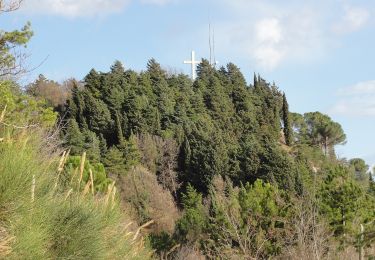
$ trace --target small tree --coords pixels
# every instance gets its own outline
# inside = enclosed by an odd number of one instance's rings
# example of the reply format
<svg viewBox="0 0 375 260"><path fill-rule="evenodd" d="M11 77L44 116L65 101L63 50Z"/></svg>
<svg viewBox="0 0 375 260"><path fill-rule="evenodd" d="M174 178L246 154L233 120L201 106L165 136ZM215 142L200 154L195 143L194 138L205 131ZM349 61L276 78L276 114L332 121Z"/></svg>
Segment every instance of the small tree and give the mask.
<svg viewBox="0 0 375 260"><path fill-rule="evenodd" d="M178 238L183 241L193 243L198 241L202 234L207 224L207 219L202 201L202 195L199 193L189 184L186 191L182 196L182 203L184 207L184 212L182 217L178 221L176 227L176 233Z"/></svg>
<svg viewBox="0 0 375 260"><path fill-rule="evenodd" d="M75 119L70 119L67 126L65 138L65 145L71 149L71 154L75 155L79 155L83 153L84 140L85 138L81 131L80 130L78 124Z"/></svg>
<svg viewBox="0 0 375 260"><path fill-rule="evenodd" d="M363 216L357 215L358 211L361 207L363 192L359 185L351 179L349 171L343 166L336 166L329 169L319 192L320 206L322 213L328 217L332 229L337 236L353 232L358 227L353 227L354 221Z"/></svg>
<svg viewBox="0 0 375 260"><path fill-rule="evenodd" d="M258 180L252 185L248 183L240 188L233 188L231 182L227 180L222 188L215 185L211 193L212 208L210 212L211 220L209 230L210 238L214 240L214 253L218 258L235 257L239 259L261 259L276 255L280 253L282 246L283 237L282 232L285 224L283 218L285 214L281 198L278 198L278 191L276 187Z"/></svg>

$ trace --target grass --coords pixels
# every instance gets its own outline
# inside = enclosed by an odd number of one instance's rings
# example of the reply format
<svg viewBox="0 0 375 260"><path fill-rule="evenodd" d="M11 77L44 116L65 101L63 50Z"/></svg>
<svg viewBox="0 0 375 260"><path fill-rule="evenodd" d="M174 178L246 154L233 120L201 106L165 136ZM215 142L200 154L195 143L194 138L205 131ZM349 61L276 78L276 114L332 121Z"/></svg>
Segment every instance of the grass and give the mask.
<svg viewBox="0 0 375 260"><path fill-rule="evenodd" d="M0 143L0 258L15 259L148 259L152 253L145 248L142 237L134 238L134 233L129 230L129 222L120 210L115 197L115 189L112 184L107 194L92 194L92 188L89 183L82 183L82 169L78 169L78 173L71 187L63 188L56 188L56 181L61 173L61 162L66 161L64 158L60 158L45 140L42 132L38 131L24 130L10 136L5 135L0 128L0 138L4 138ZM33 192L33 179L35 183L35 189ZM76 188L79 182L80 188Z"/></svg>

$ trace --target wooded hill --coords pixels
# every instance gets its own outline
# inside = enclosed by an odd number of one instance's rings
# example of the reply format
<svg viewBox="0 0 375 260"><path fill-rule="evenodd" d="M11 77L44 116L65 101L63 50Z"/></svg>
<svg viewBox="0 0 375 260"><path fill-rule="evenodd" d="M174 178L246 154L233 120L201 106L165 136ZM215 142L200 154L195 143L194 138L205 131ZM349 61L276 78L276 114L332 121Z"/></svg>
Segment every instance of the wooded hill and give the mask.
<svg viewBox="0 0 375 260"><path fill-rule="evenodd" d="M237 66L231 63L216 70L204 59L197 67L197 80L191 81L187 75L168 73L153 58L148 62L146 71L136 72L125 68L117 60L108 72L90 71L82 81L72 79L60 84L41 76L26 87L19 86L16 79L23 71L21 57L11 52L26 45L32 35L29 23L19 31L0 32L0 258L21 259L260 259L353 259L359 257L375 258L375 183L365 162L359 158L339 160L335 154L335 146L345 144L346 137L341 125L319 111L302 114L290 113L286 95L274 84L270 84L258 75L254 75L254 81L249 84ZM0 13L15 10L18 6L4 6L0 0Z"/></svg>
<svg viewBox="0 0 375 260"><path fill-rule="evenodd" d="M363 159L337 160L334 147L345 143L346 136L339 123L333 121L329 116L316 112L301 114L289 112L286 95L274 84L270 84L258 75L254 75L253 84L248 84L238 67L231 63L218 69L211 66L207 60L202 60L197 69L197 79L193 82L185 75L169 74L152 58L147 65L147 70L139 73L125 69L117 60L107 73L90 70L82 82L71 81L69 98L66 103L56 106L65 125L62 131L63 145L78 157L85 151L93 169L97 168L109 178L117 181L123 206L130 210L140 225L154 220L147 233L151 245L161 257L177 255L182 249L211 258L250 258L266 258L274 256L300 257L307 254L313 258L331 257L345 252L340 250L351 248L351 254L360 249L364 252L367 247L373 245L375 209L374 182ZM37 98L43 92L44 80L40 79L28 87ZM96 185L100 191L109 182L103 177L101 182ZM361 224L366 226L366 231L361 235ZM44 94L43 98L52 101L52 97Z"/></svg>

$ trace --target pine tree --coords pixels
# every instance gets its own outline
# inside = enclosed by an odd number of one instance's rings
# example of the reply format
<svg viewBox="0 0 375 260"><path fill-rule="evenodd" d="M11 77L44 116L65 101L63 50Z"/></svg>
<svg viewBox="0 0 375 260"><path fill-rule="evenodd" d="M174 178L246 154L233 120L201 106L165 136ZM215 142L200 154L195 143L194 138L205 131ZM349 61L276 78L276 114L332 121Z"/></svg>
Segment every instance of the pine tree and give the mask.
<svg viewBox="0 0 375 260"><path fill-rule="evenodd" d="M166 79L166 73L161 67L159 63L153 58L147 62L147 72L149 73L151 81L154 86L161 82L161 81Z"/></svg>
<svg viewBox="0 0 375 260"><path fill-rule="evenodd" d="M206 218L202 201L202 195L195 190L191 185L188 185L186 191L182 196L182 203L184 207L184 213L182 217L178 221L176 225L176 229L177 237L184 242L188 242L193 243L197 241L200 237L207 224L207 220Z"/></svg>
<svg viewBox="0 0 375 260"><path fill-rule="evenodd" d="M33 33L31 30L31 25L29 22L20 30L8 31L1 31L0 50L0 77L15 75L25 72L22 62L24 62L21 58L25 56L14 50L19 48L25 47L33 35ZM12 2L6 2L2 1L0 7L0 12L3 12L4 5L11 4L15 4Z"/></svg>
<svg viewBox="0 0 375 260"><path fill-rule="evenodd" d="M77 123L74 119L69 119L67 126L65 138L65 145L71 149L71 154L76 155L80 155L83 153L84 149L84 144L85 138L83 134L81 132Z"/></svg>
<svg viewBox="0 0 375 260"><path fill-rule="evenodd" d="M314 145L319 145L322 150L327 157L334 152L334 146L340 144L344 144L346 141L346 136L340 124L331 120L331 118L327 115L323 114L319 112L312 112L310 113L305 113L304 116L306 123L308 127L308 134L310 138L310 143Z"/></svg>
<svg viewBox="0 0 375 260"><path fill-rule="evenodd" d="M116 74L118 74L120 77L123 73L124 75L125 70L123 64L118 60L116 60L113 64L110 69L111 69L111 73Z"/></svg>
<svg viewBox="0 0 375 260"><path fill-rule="evenodd" d="M113 146L108 150L104 159L103 160L104 165L106 166L107 170L110 174L113 174L119 176L125 174L127 171L123 152L118 149L117 147Z"/></svg>
<svg viewBox="0 0 375 260"><path fill-rule="evenodd" d="M329 169L323 183L319 194L321 211L328 217L330 224L336 235L341 235L350 232L353 228L352 224L355 224L356 219L360 218L361 216L357 214L359 209L362 207L361 203L362 201L363 192L359 185L350 178L350 174L348 173L348 169L343 166L335 166Z"/></svg>
<svg viewBox="0 0 375 260"><path fill-rule="evenodd" d="M93 132L89 130L85 130L83 134L84 134L84 145L83 147L87 154L87 157L90 161L95 163L100 162L101 154L100 145L100 141L96 134Z"/></svg>
<svg viewBox="0 0 375 260"><path fill-rule="evenodd" d="M102 93L101 93L103 88L101 85L101 76L95 69L91 69L84 79L85 84L85 88L96 98L100 98L102 97Z"/></svg>

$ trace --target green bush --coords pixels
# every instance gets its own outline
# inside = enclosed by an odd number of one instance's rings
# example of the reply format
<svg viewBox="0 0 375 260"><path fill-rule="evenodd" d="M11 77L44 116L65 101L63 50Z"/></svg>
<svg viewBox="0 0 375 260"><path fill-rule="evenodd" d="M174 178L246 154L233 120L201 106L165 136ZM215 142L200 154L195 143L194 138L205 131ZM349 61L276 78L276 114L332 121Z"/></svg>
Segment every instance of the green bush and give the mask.
<svg viewBox="0 0 375 260"><path fill-rule="evenodd" d="M54 188L56 182L58 157L54 156L46 143L42 143L40 137L34 132L0 143L0 231L6 236L0 236L0 242L11 250L0 249L0 258L19 259L148 259L148 252L142 245L139 239L133 241L133 235L125 226L128 221L123 216L112 194L91 196L85 195L79 190L68 191L68 189ZM101 185L106 180L102 165L94 165L92 169L97 173L95 179L95 186L98 190L103 189ZM69 164L80 163L78 158L72 157ZM33 181L35 185L34 193L33 190ZM89 161L86 166L90 166Z"/></svg>
<svg viewBox="0 0 375 260"><path fill-rule="evenodd" d="M83 173L82 178L83 183L86 183L90 181L90 168L93 175L94 186L95 190L103 192L107 190L108 185L112 182L107 176L104 166L100 163L92 163L88 160L85 160ZM74 174L79 174L77 170L80 166L81 162L81 156L70 156L67 160L65 167L65 177L66 181L71 181ZM80 185L83 186L85 185Z"/></svg>

